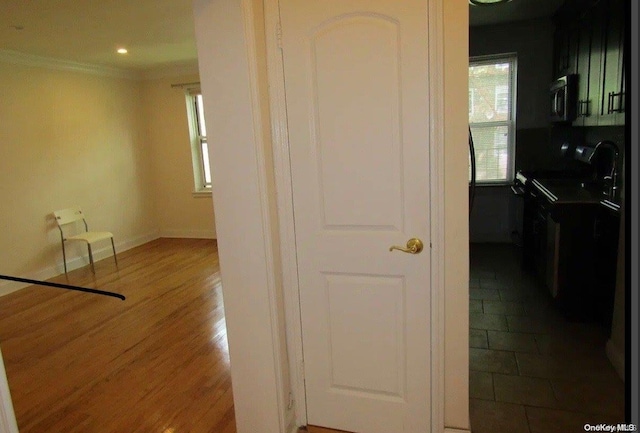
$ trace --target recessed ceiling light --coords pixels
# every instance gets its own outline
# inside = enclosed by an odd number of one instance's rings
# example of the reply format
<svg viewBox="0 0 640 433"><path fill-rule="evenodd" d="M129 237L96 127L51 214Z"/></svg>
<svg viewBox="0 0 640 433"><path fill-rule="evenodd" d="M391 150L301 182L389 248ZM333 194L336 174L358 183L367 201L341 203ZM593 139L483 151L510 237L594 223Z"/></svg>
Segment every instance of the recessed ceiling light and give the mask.
<svg viewBox="0 0 640 433"><path fill-rule="evenodd" d="M476 6L486 6L498 4L503 3L509 2L512 0L469 0L469 4Z"/></svg>
<svg viewBox="0 0 640 433"><path fill-rule="evenodd" d="M129 51L125 48L119 48L118 50L117 48L117 53L122 54L127 54L128 52Z"/></svg>

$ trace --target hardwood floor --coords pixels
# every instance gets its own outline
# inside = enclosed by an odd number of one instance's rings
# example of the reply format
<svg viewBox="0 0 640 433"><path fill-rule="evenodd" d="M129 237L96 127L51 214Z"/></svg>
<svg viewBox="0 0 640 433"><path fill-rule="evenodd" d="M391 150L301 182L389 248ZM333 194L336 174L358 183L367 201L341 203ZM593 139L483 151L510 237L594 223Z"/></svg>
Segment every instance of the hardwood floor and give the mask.
<svg viewBox="0 0 640 433"><path fill-rule="evenodd" d="M95 277L88 266L53 279L53 281L117 292L127 296L124 300L45 287L33 286L0 298L0 340L20 433L93 432L236 433L227 344L216 244L209 240L160 239L118 255L119 269L110 258L97 262Z"/></svg>

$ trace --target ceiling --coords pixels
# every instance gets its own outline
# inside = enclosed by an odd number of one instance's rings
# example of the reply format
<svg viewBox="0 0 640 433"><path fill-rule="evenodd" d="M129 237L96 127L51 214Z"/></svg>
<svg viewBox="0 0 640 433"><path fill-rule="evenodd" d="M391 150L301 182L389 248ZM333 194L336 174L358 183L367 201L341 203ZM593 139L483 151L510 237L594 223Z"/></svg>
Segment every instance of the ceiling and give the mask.
<svg viewBox="0 0 640 433"><path fill-rule="evenodd" d="M164 67L185 66L196 66L197 58L191 1L184 0L3 0L0 10L0 50L86 64L137 71L145 71ZM470 25L483 25L549 16L562 4L564 0L514 0L504 4L482 7L470 6ZM115 49L125 46L130 52L124 55L117 54Z"/></svg>
<svg viewBox="0 0 640 433"><path fill-rule="evenodd" d="M0 50L7 50L37 56L107 67L141 71L162 67L197 65L197 57L191 0L2 0L0 11ZM124 55L116 54L116 49L125 46L130 52Z"/></svg>

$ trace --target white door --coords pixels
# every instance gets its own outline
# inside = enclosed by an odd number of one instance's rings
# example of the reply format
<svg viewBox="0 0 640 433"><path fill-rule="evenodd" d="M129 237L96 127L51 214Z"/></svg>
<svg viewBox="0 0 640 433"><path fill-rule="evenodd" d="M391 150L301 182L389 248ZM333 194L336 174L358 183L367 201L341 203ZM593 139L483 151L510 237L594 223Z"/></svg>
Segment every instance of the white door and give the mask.
<svg viewBox="0 0 640 433"><path fill-rule="evenodd" d="M308 424L361 433L428 432L430 424L430 274L428 57L426 0L281 0L282 37L301 306L305 380ZM422 239L426 248L417 255L389 249L391 245L405 246L410 237Z"/></svg>

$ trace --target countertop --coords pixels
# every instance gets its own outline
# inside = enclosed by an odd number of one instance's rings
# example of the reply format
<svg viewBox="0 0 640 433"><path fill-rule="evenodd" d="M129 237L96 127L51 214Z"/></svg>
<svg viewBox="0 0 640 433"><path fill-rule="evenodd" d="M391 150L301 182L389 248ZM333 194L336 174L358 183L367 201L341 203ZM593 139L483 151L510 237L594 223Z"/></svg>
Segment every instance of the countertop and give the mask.
<svg viewBox="0 0 640 433"><path fill-rule="evenodd" d="M562 178L549 178L545 177L546 173L538 175L534 173L526 173L518 172L516 176L516 184L520 183L523 186L532 188L542 195L553 205L573 205L577 204L592 205L598 205L602 206L608 210L616 213L620 213L620 201L616 197L612 197L608 195L602 184L594 182L590 179L566 177Z"/></svg>

